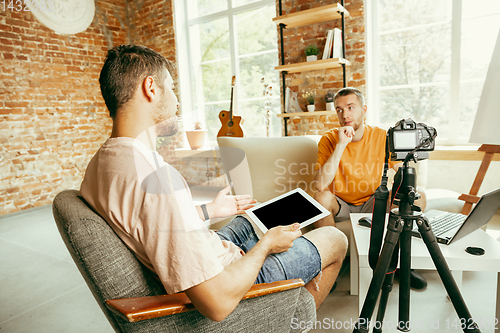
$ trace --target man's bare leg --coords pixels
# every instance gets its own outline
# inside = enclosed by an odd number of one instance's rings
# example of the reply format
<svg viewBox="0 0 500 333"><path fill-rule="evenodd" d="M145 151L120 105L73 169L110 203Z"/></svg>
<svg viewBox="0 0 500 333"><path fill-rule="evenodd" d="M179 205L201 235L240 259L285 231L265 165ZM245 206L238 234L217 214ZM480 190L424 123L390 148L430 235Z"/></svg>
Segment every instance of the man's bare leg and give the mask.
<svg viewBox="0 0 500 333"><path fill-rule="evenodd" d="M331 214L324 218L314 223L314 226L317 228L325 226L335 226L334 216L338 215L340 208L339 204L334 195L330 190L326 190L324 191L319 191L315 193L314 198L316 200L328 210Z"/></svg>
<svg viewBox="0 0 500 333"><path fill-rule="evenodd" d="M321 258L322 272L304 287L312 294L315 299L316 307L318 309L328 295L337 278L345 256L347 251L348 243L347 237L338 229L330 226L326 226L319 229L315 229L303 235L312 242L317 248Z"/></svg>

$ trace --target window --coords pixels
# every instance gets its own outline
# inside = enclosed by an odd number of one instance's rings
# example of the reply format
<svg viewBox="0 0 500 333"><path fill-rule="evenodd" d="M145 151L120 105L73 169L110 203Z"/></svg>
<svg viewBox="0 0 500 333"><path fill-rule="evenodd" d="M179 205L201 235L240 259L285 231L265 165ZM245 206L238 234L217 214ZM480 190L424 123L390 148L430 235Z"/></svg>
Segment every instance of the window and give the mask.
<svg viewBox="0 0 500 333"><path fill-rule="evenodd" d="M274 69L278 64L277 28L272 20L276 15L275 0L177 0L174 5L176 21L176 33L179 62L180 101L182 108L184 129L190 129L199 120L208 130L208 137L211 144L216 144L216 136L222 125L218 118L220 111L229 110L231 98L231 86L232 76L236 75L236 84L233 105L233 110L244 119L243 129L247 137L267 136L265 123L266 105L273 111L271 117L271 135L279 136L281 132L281 123L275 115L280 109L278 74ZM264 94L264 83L273 83L274 94L268 98Z"/></svg>
<svg viewBox="0 0 500 333"><path fill-rule="evenodd" d="M436 128L438 132L437 142L441 144L463 144L468 142L478 104L500 25L500 2L496 0L420 0L398 1L378 0L370 3L371 8L367 8L369 15L367 25L372 28L368 47L368 96L369 122L383 128L389 128L402 118L411 118L418 122L423 122Z"/></svg>

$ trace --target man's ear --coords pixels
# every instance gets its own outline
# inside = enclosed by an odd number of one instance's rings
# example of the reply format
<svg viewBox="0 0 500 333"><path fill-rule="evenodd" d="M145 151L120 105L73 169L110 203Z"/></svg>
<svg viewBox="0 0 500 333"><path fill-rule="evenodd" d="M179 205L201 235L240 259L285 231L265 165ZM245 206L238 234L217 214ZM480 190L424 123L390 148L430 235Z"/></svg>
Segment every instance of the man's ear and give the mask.
<svg viewBox="0 0 500 333"><path fill-rule="evenodd" d="M144 80L142 84L142 88L145 96L151 103L153 101L155 97L157 92L155 83L153 77L149 76L144 79Z"/></svg>

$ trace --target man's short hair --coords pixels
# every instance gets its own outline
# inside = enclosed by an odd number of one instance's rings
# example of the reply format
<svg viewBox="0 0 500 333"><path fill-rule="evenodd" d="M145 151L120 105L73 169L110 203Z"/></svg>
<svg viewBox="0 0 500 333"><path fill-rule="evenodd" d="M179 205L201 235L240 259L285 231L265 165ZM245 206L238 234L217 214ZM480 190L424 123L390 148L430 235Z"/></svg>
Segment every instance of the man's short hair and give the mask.
<svg viewBox="0 0 500 333"><path fill-rule="evenodd" d="M347 87L343 88L338 91L337 92L334 97L334 103L340 97L341 97L353 94L357 96L358 100L362 107L366 104L364 95L359 89L351 87Z"/></svg>
<svg viewBox="0 0 500 333"><path fill-rule="evenodd" d="M146 77L150 76L155 79L159 87L163 90L166 77L166 69L172 76L174 68L173 64L159 53L146 47L137 45L120 45L108 51L99 79L102 96L110 113L110 117L114 119L118 109L130 100L138 86Z"/></svg>

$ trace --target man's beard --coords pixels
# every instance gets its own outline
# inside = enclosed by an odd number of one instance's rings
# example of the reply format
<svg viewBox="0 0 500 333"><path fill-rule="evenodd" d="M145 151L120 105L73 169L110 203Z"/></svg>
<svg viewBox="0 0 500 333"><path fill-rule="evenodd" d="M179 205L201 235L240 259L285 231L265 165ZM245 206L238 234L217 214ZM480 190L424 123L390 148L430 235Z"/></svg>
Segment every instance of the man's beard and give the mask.
<svg viewBox="0 0 500 333"><path fill-rule="evenodd" d="M164 111L167 107L163 100L158 104L157 115L155 122L156 122L155 129L157 137L166 137L174 135L178 132L178 119L175 113L172 117L168 118L167 117Z"/></svg>
<svg viewBox="0 0 500 333"><path fill-rule="evenodd" d="M353 121L354 122L353 127L354 131L357 131L361 126L364 120L364 116L362 113L358 118Z"/></svg>
<svg viewBox="0 0 500 333"><path fill-rule="evenodd" d="M178 131L178 120L177 116L173 116L173 117L168 118L165 120L160 122L155 125L155 130L157 137L166 137L171 136L177 133Z"/></svg>

